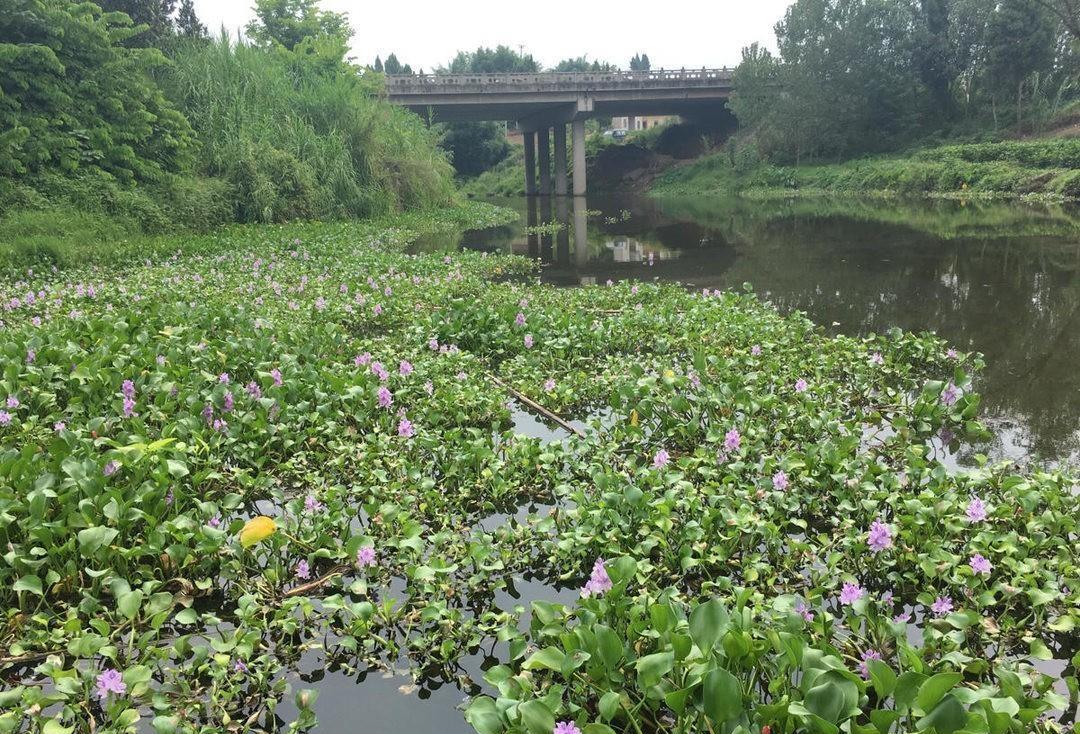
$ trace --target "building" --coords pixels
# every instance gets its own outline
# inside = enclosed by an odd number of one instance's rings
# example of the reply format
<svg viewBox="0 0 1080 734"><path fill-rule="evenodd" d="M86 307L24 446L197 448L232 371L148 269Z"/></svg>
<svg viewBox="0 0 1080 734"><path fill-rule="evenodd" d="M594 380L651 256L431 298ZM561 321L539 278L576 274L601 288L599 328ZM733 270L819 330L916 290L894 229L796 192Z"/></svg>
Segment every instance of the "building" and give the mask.
<svg viewBox="0 0 1080 734"><path fill-rule="evenodd" d="M678 116L670 115L659 115L655 116L634 116L612 117L612 129L641 130L650 129L657 126L672 123L678 121Z"/></svg>

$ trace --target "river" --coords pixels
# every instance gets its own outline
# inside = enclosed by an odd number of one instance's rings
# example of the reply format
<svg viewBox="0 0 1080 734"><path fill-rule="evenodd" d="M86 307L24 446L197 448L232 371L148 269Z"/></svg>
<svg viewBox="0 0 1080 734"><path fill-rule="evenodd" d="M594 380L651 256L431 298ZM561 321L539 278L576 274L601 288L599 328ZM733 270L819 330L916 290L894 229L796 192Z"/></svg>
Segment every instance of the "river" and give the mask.
<svg viewBox="0 0 1080 734"><path fill-rule="evenodd" d="M542 261L541 279L564 287L627 279L675 281L694 288L741 288L745 283L784 312L801 310L828 331L859 336L892 328L936 332L960 349L982 351L988 364L976 384L983 397L983 421L995 435L989 443L963 446L944 457L951 466L970 464L978 454L1025 463L1060 464L1080 459L1080 208L1054 205L949 201L837 200L811 199L772 201L618 196L559 201L493 200L522 213L518 225L435 237L417 244L420 250L474 249L522 254ZM300 663L291 682L295 688L318 688L319 733L472 732L457 708L467 699L468 681L435 679L413 682L406 672L359 675L330 667L314 653ZM577 592L522 579L495 602L504 609L539 598L571 603ZM514 419L517 430L531 435L552 436L551 429L522 413ZM489 661L476 654L461 661L461 673L478 682ZM287 698L278 713L286 723L296 710ZM1060 676L1065 660L1045 663L1046 671Z"/></svg>

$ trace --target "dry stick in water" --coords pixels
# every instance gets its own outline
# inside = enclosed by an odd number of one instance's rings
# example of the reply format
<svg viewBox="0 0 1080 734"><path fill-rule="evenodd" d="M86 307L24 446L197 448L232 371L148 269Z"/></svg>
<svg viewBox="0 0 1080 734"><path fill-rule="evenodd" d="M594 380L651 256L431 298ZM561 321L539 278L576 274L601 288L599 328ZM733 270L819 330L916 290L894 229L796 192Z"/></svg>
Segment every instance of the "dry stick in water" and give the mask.
<svg viewBox="0 0 1080 734"><path fill-rule="evenodd" d="M510 393L513 397L560 426L566 430L575 434L580 437L584 437L585 433L582 429L572 425L562 418L529 398L510 386L505 384L493 375L488 374L489 379L491 380L498 386Z"/></svg>

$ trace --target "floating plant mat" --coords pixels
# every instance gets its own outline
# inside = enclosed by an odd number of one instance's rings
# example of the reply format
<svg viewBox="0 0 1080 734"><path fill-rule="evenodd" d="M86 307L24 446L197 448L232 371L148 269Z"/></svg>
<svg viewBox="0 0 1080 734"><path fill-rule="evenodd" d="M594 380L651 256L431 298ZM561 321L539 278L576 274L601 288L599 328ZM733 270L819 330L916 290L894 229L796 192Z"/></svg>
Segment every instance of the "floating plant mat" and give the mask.
<svg viewBox="0 0 1080 734"><path fill-rule="evenodd" d="M1014 732L1066 730L1075 717L1078 579L1074 479L1064 474L994 466L947 472L930 445L985 435L969 376L982 367L978 355L955 353L933 336L892 332L863 339L830 336L798 314L785 317L747 293L692 293L673 285L623 283L564 291L531 283L536 264L521 258L470 253L410 255L407 245L439 223L432 215L397 223L250 228L123 249L114 261L63 273L37 262L4 280L0 433L0 597L6 611L0 633L0 732L301 731L318 723L320 683L338 691L348 680L423 698L436 680L465 711L447 730L471 725L482 734L574 732ZM452 216L478 226L505 221L505 213L474 205ZM351 717L338 701L325 716Z"/></svg>

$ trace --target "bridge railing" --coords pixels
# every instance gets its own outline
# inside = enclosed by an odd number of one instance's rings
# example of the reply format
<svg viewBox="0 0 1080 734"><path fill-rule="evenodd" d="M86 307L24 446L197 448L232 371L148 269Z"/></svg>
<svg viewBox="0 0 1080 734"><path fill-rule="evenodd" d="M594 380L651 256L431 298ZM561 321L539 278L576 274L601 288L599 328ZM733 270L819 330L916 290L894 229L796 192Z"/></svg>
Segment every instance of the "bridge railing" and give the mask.
<svg viewBox="0 0 1080 734"><path fill-rule="evenodd" d="M544 88L564 89L578 87L608 87L623 88L655 86L714 86L719 83L730 83L734 70L730 68L632 71L463 74L386 75L387 89L391 94L412 93L435 89L443 91L467 88L471 91L481 88L516 88L533 90Z"/></svg>

